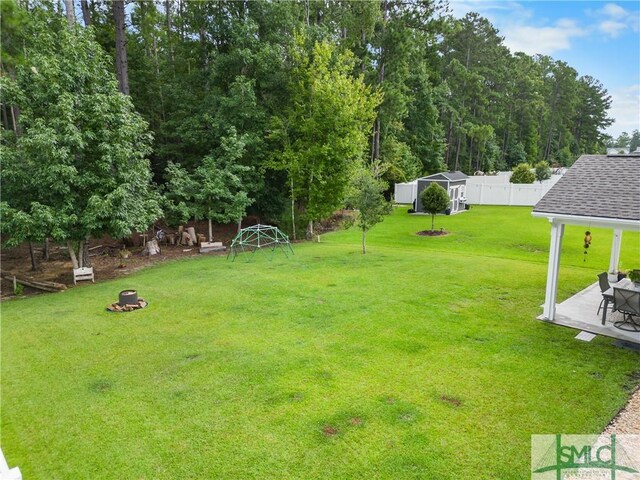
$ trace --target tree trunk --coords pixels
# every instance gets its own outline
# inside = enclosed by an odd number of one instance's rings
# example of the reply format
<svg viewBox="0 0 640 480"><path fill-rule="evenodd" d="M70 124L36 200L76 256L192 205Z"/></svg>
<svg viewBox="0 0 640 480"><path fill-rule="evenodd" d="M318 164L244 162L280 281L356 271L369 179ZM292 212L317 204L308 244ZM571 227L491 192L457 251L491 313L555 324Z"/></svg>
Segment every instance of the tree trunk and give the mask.
<svg viewBox="0 0 640 480"><path fill-rule="evenodd" d="M372 145L372 163L373 163L380 158L380 132L381 126L379 116L374 123L374 127Z"/></svg>
<svg viewBox="0 0 640 480"><path fill-rule="evenodd" d="M115 59L119 88L120 92L127 95L129 94L128 69L126 45L125 9L124 0L114 0L112 4L115 29Z"/></svg>
<svg viewBox="0 0 640 480"><path fill-rule="evenodd" d="M67 22L70 27L74 25L76 20L75 15L74 3L73 0L64 0L66 16Z"/></svg>
<svg viewBox="0 0 640 480"><path fill-rule="evenodd" d="M78 252L77 254L78 268L81 268L85 266L84 263L84 246L82 241L78 241Z"/></svg>
<svg viewBox="0 0 640 480"><path fill-rule="evenodd" d="M89 238L91 238L87 235L85 239L82 243L82 248L83 256L82 254L83 261L81 266L84 267L91 267L91 261L89 255Z"/></svg>
<svg viewBox="0 0 640 480"><path fill-rule="evenodd" d="M48 236L44 241L43 254L43 260L48 261L50 258L50 244Z"/></svg>
<svg viewBox="0 0 640 480"><path fill-rule="evenodd" d="M292 177L290 181L291 193L291 210L292 232L292 238L295 242L296 238L296 233L295 212L295 206L294 185L293 179Z"/></svg>
<svg viewBox="0 0 640 480"><path fill-rule="evenodd" d="M12 105L10 108L11 118L13 130L17 137L22 134L22 130L19 122L20 112L20 108L16 105ZM9 76L12 80L16 79L15 71L13 67L7 66L6 70Z"/></svg>
<svg viewBox="0 0 640 480"><path fill-rule="evenodd" d="M447 141L445 156L445 163L447 167L447 169L451 168L450 163L451 142L451 138L453 130L453 123L454 121L453 114L452 112L447 133Z"/></svg>
<svg viewBox="0 0 640 480"><path fill-rule="evenodd" d="M309 1L311 0L306 0L305 3L305 22L308 27L310 24L310 8Z"/></svg>
<svg viewBox="0 0 640 480"><path fill-rule="evenodd" d="M433 232L435 229L435 214L432 214L432 226L431 231Z"/></svg>
<svg viewBox="0 0 640 480"><path fill-rule="evenodd" d="M31 264L31 269L32 271L36 271L37 269L33 245L32 241L29 241L29 249Z"/></svg>
<svg viewBox="0 0 640 480"><path fill-rule="evenodd" d="M89 7L88 0L80 0L81 9L85 26L89 27L92 23L91 14Z"/></svg>
<svg viewBox="0 0 640 480"><path fill-rule="evenodd" d="M362 232L362 253L365 254L366 254L366 231L363 227Z"/></svg>
<svg viewBox="0 0 640 480"><path fill-rule="evenodd" d="M459 169L459 158L461 139L462 135L460 133L458 136L456 147L456 151L455 162L454 171L460 170Z"/></svg>
<svg viewBox="0 0 640 480"><path fill-rule="evenodd" d="M79 265L74 248L75 248L72 241L68 239L67 244L67 246L71 261L72 261L73 268L75 269L79 268Z"/></svg>
<svg viewBox="0 0 640 480"><path fill-rule="evenodd" d="M309 240L313 238L313 220L309 220L307 227L307 239Z"/></svg>
<svg viewBox="0 0 640 480"><path fill-rule="evenodd" d="M166 27L167 29L167 38L169 57L173 70L175 76L175 63L174 48L172 34L172 29L173 27L172 22L171 11L171 7L173 0L165 0Z"/></svg>
<svg viewBox="0 0 640 480"><path fill-rule="evenodd" d="M208 220L208 230L209 242L213 242L212 225L212 221L210 217Z"/></svg>
<svg viewBox="0 0 640 480"><path fill-rule="evenodd" d="M166 21L167 33L170 34L172 28L171 11L171 6L172 0L165 0L165 7Z"/></svg>
<svg viewBox="0 0 640 480"><path fill-rule="evenodd" d="M381 124L378 109L378 114L374 123L373 137L372 142L372 150L371 154L372 158L372 163L380 158L380 144ZM378 86L380 86L384 83L385 77L385 52L384 45L381 45L380 49L380 53L378 77ZM382 4L382 14L383 18L381 35L384 39L388 17L388 1L384 0Z"/></svg>

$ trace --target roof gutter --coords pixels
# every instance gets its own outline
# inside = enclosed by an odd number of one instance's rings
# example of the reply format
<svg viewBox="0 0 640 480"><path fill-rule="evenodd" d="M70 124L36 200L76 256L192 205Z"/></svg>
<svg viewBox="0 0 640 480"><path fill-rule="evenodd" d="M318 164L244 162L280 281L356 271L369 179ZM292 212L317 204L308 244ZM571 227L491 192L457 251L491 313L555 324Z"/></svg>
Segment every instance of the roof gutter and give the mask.
<svg viewBox="0 0 640 480"><path fill-rule="evenodd" d="M531 216L548 218L550 222L578 225L585 225L594 227L611 228L615 228L625 230L640 231L640 220L621 219L601 217L585 216L563 214L547 212L539 212L533 211Z"/></svg>

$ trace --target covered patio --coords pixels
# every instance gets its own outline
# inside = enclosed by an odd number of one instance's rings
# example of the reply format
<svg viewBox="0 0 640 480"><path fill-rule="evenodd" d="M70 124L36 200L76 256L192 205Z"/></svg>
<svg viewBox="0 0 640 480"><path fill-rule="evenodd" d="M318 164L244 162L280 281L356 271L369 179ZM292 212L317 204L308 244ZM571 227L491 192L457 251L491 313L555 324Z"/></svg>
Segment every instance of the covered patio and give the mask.
<svg viewBox="0 0 640 480"><path fill-rule="evenodd" d="M602 311L598 316L597 312L602 296L598 283L594 283L566 300L556 305L555 316L553 320L549 320L540 315L538 319L562 326L571 328L628 342L640 344L640 332L634 332L626 331L616 327L614 323L622 320L622 313L608 311L605 325L602 325Z"/></svg>
<svg viewBox="0 0 640 480"><path fill-rule="evenodd" d="M640 344L640 333L621 330L614 325L618 313L610 313L605 325L601 324L602 319L597 313L602 296L597 282L560 304L556 304L559 268L565 225L580 225L588 228L597 227L613 229L613 237L608 272L611 279L617 278L623 231L640 231L640 152L624 155L583 155L534 207L532 215L538 217L546 217L551 225L551 236L545 298L542 315L537 318L544 321L622 340ZM636 245L638 262L640 266L640 245Z"/></svg>

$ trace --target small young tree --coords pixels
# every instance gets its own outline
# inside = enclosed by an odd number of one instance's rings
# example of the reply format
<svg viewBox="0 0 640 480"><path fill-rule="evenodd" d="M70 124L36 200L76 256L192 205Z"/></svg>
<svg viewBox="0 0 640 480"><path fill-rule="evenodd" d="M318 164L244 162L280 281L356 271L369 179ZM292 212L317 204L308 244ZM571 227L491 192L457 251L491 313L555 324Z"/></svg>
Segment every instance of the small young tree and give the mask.
<svg viewBox="0 0 640 480"><path fill-rule="evenodd" d="M349 50L341 50L329 41L316 43L309 51L302 36L296 36L294 44L287 56L291 62L291 80L288 86L289 106L281 112L277 119L272 119L272 130L270 138L280 144L271 166L287 172L292 196L308 220L307 236L313 235L313 223L332 214L344 200L351 176L361 162L368 144L367 136L375 117L375 109L381 101L381 94L375 92L366 84L362 75L353 77L355 59Z"/></svg>
<svg viewBox="0 0 640 480"><path fill-rule="evenodd" d="M436 214L445 210L450 205L450 199L446 190L437 183L433 182L425 189L421 192L420 197L424 211L432 215L432 226L431 231L434 231L435 219Z"/></svg>
<svg viewBox="0 0 640 480"><path fill-rule="evenodd" d="M383 221L385 215L391 213L392 206L384 197L382 193L385 189L385 185L382 181L375 179L372 173L368 170L362 169L356 173L353 181L351 193L347 200L348 205L359 211L357 223L362 232L362 253L366 255L366 234L368 230L377 224Z"/></svg>
<svg viewBox="0 0 640 480"><path fill-rule="evenodd" d="M192 217L196 219L207 218L209 222L209 241L213 241L212 226L212 221L223 223L241 220L251 202L243 185L242 177L250 168L236 162L242 156L245 145L244 140L236 135L236 130L232 127L228 136L224 137L221 142L221 146L212 154L205 157L192 174L177 164L170 163L166 170L168 192L166 196L168 201L168 212L170 217L182 223Z"/></svg>
<svg viewBox="0 0 640 480"><path fill-rule="evenodd" d="M514 167L512 175L510 179L510 183L519 184L531 184L536 180L536 176L531 170L531 166L527 163L521 163Z"/></svg>
<svg viewBox="0 0 640 480"><path fill-rule="evenodd" d="M551 170L547 161L539 161L535 166L535 174L536 180L541 183L545 180L551 178Z"/></svg>

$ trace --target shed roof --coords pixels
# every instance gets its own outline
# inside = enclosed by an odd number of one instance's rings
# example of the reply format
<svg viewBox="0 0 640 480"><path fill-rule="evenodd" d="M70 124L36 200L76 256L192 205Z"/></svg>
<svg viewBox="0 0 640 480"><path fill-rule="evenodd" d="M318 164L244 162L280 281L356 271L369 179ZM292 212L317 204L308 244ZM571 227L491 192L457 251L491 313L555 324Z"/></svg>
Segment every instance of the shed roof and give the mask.
<svg viewBox="0 0 640 480"><path fill-rule="evenodd" d="M554 214L640 221L640 155L636 154L626 155L582 155L564 175L542 198L534 207L533 212Z"/></svg>
<svg viewBox="0 0 640 480"><path fill-rule="evenodd" d="M430 180L438 180L457 181L464 180L468 178L468 176L460 171L453 171L451 172L442 172L434 174L420 178L423 180L427 179Z"/></svg>

